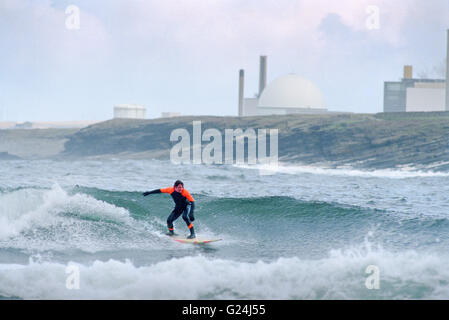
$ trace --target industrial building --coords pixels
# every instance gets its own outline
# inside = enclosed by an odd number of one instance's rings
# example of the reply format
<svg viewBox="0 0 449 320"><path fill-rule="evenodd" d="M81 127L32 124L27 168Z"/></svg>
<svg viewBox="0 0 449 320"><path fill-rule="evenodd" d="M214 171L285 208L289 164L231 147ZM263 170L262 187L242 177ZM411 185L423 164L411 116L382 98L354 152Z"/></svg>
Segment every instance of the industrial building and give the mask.
<svg viewBox="0 0 449 320"><path fill-rule="evenodd" d="M31 122L28 121L24 122L0 122L0 130L3 129L80 129L97 123L102 121L65 121L43 122Z"/></svg>
<svg viewBox="0 0 449 320"><path fill-rule="evenodd" d="M294 74L290 74L279 77L267 85L267 56L260 56L259 86L259 92L254 98L244 98L244 70L239 70L238 116L244 116L267 115L277 114L281 115L288 114L313 114L326 113L327 109L324 97L320 89L309 80Z"/></svg>
<svg viewBox="0 0 449 320"><path fill-rule="evenodd" d="M181 116L181 113L177 112L162 112L161 114L161 118L168 118L177 117Z"/></svg>
<svg viewBox="0 0 449 320"><path fill-rule="evenodd" d="M122 104L114 106L114 118L138 119L145 119L146 117L146 109L145 107L141 105L131 104Z"/></svg>
<svg viewBox="0 0 449 320"><path fill-rule="evenodd" d="M449 111L449 30L447 30L447 46L446 69L446 79L417 79L413 78L413 67L409 65L404 66L403 78L399 81L394 81L384 82L384 112L420 112L443 111Z"/></svg>

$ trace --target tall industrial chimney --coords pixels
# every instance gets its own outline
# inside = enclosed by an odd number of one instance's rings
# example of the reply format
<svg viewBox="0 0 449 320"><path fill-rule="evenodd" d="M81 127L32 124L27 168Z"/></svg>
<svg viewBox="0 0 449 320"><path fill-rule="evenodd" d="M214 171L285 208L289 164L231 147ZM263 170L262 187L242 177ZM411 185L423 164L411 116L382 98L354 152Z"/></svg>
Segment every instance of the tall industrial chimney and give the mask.
<svg viewBox="0 0 449 320"><path fill-rule="evenodd" d="M406 79L412 79L413 77L413 67L411 65L408 65L404 66L403 78Z"/></svg>
<svg viewBox="0 0 449 320"><path fill-rule="evenodd" d="M447 31L447 48L446 67L446 71L445 90L445 110L448 111L449 111L449 28Z"/></svg>
<svg viewBox="0 0 449 320"><path fill-rule="evenodd" d="M244 71L242 68L239 72L239 87L238 106L238 116L243 116L243 108L244 90Z"/></svg>
<svg viewBox="0 0 449 320"><path fill-rule="evenodd" d="M259 83L259 92L258 96L260 97L266 85L266 81L267 65L267 56L260 56L260 64Z"/></svg>

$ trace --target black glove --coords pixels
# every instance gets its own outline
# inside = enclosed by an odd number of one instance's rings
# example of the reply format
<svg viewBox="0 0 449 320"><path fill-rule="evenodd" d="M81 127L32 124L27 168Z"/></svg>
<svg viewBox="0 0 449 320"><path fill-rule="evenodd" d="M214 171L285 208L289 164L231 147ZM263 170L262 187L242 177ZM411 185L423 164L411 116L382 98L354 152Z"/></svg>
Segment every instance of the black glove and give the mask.
<svg viewBox="0 0 449 320"><path fill-rule="evenodd" d="M151 193L147 191L148 192L145 192L141 195L146 196L147 196Z"/></svg>
<svg viewBox="0 0 449 320"><path fill-rule="evenodd" d="M195 206L194 202L191 202L190 205L190 209L188 217L189 217L189 220L193 222L195 220L194 215L194 210Z"/></svg>

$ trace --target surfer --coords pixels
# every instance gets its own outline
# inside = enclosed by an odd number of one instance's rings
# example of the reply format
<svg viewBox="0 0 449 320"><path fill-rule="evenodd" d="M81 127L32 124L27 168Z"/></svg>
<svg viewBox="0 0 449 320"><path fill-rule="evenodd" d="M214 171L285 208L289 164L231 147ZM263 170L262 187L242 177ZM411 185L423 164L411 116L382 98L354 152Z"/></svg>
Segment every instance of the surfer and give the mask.
<svg viewBox="0 0 449 320"><path fill-rule="evenodd" d="M182 218L186 223L190 231L190 235L186 238L191 239L196 238L193 225L194 217L195 200L185 188L184 190L184 186L183 181L177 180L172 187L165 188L144 192L142 196L147 196L151 194L166 193L171 195L175 203L175 207L169 216L167 220L168 231L169 229L168 235L172 236L175 235L174 230L173 222L182 214Z"/></svg>

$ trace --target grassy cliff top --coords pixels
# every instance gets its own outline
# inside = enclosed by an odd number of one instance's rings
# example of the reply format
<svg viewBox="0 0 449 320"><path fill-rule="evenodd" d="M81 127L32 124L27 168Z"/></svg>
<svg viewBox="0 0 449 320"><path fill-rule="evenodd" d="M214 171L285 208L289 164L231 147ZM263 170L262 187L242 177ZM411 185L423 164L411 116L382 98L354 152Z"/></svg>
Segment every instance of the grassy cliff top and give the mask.
<svg viewBox="0 0 449 320"><path fill-rule="evenodd" d="M168 159L170 151L174 143L170 142L170 134L174 129L184 128L192 135L193 121L201 121L202 132L210 128L218 129L224 137L225 129L279 129L279 158L284 161L315 165L322 164L334 166L345 165L367 168L390 168L405 165L428 167L445 170L449 168L449 122L449 112L430 112L428 113L393 113L363 114L333 113L317 115L280 115L247 117L189 116L143 120L115 119L99 123L80 129L43 129L21 130L0 130L0 152L26 159L103 157L148 158ZM203 146L209 143L203 141Z"/></svg>
<svg viewBox="0 0 449 320"><path fill-rule="evenodd" d="M403 165L421 165L426 166L439 163L449 162L448 150L449 132L449 112L432 112L430 113L395 113L363 114L333 113L317 115L281 115L246 117L190 116L144 120L115 119L87 127L70 136L65 146L64 156L77 157L111 155L126 155L130 157L140 154L152 155L158 158L167 158L173 144L169 139L173 129L184 128L192 134L192 121L201 121L202 131L211 128L218 129L224 136L224 130L240 128L244 130L248 128L263 129L279 129L279 157L284 160L309 164L325 163L335 165L351 165L381 168Z"/></svg>

